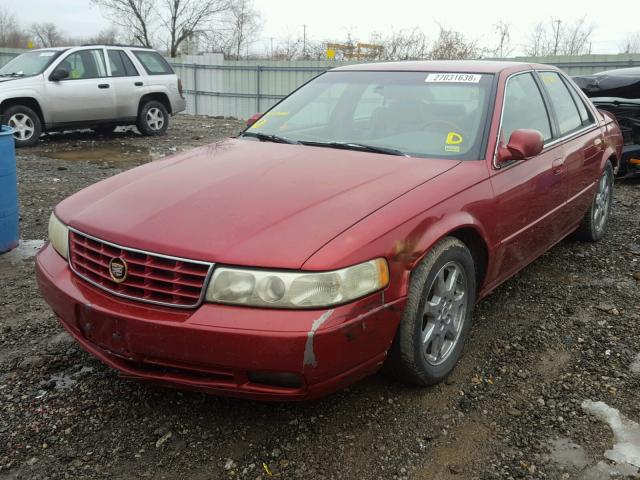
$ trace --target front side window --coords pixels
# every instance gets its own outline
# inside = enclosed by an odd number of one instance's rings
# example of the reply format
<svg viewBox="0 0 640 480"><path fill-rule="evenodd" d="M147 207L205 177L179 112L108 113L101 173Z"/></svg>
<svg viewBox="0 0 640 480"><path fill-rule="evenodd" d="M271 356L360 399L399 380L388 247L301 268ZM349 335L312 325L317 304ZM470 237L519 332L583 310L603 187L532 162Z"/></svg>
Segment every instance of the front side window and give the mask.
<svg viewBox="0 0 640 480"><path fill-rule="evenodd" d="M560 135L565 135L579 129L582 125L583 120L581 118L577 107L569 91L558 73L546 71L539 74L545 89L547 90L557 118Z"/></svg>
<svg viewBox="0 0 640 480"><path fill-rule="evenodd" d="M88 79L106 77L106 67L104 59L103 50L99 49L93 49L91 50L82 50L71 54L61 61L57 68L61 68L66 70L70 73L68 79L72 80L81 79Z"/></svg>
<svg viewBox="0 0 640 480"><path fill-rule="evenodd" d="M56 50L39 50L22 54L18 56L10 61L0 69L0 76L16 76L14 77L31 76L40 74L63 52Z"/></svg>
<svg viewBox="0 0 640 480"><path fill-rule="evenodd" d="M165 59L161 55L154 51L148 50L133 50L134 54L142 64L146 71L150 75L165 75L174 73L171 67Z"/></svg>
<svg viewBox="0 0 640 480"><path fill-rule="evenodd" d="M247 130L247 134L277 135L292 141L316 143L355 143L395 150L411 156L440 158L471 159L482 159L481 151L494 76L489 74L445 73L435 72L333 71L321 75L282 101Z"/></svg>
<svg viewBox="0 0 640 480"><path fill-rule="evenodd" d="M539 130L546 142L552 138L551 127L548 113L544 103L542 95L531 73L524 73L509 78L506 87L502 120L502 142L507 143L513 131L520 129L530 129Z"/></svg>

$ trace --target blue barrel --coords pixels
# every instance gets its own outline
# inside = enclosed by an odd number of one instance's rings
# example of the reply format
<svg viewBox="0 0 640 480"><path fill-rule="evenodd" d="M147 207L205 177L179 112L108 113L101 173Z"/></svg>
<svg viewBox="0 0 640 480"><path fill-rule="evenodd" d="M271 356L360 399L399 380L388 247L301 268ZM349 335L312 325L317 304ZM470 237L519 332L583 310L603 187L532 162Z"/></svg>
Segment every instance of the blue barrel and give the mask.
<svg viewBox="0 0 640 480"><path fill-rule="evenodd" d="M7 126L0 126L0 254L15 248L19 243L18 220L19 222L17 187L16 159L15 154L15 147L13 135L13 130Z"/></svg>

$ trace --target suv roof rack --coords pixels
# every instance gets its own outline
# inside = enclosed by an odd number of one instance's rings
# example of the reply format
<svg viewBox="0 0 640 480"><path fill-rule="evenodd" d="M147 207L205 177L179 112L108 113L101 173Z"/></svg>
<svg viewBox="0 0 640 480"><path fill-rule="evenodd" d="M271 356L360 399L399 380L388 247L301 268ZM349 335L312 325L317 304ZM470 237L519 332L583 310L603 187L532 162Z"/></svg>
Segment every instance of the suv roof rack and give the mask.
<svg viewBox="0 0 640 480"><path fill-rule="evenodd" d="M106 43L86 43L88 44L84 44L80 45L83 47L90 46L102 46L123 47L134 48L153 49L153 47L149 47L141 45L128 44Z"/></svg>

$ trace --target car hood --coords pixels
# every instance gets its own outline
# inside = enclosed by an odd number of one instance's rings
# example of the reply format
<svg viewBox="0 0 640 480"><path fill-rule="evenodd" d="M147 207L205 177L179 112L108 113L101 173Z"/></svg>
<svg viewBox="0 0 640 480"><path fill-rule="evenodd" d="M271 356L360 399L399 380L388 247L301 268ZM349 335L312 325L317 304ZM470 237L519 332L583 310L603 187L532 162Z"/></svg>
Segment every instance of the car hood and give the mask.
<svg viewBox="0 0 640 480"><path fill-rule="evenodd" d="M186 258L233 264L297 269L322 246L360 220L415 187L456 166L458 161L415 158L313 147L231 139L144 165L96 184L63 201L55 210L62 221L83 232L120 245Z"/></svg>

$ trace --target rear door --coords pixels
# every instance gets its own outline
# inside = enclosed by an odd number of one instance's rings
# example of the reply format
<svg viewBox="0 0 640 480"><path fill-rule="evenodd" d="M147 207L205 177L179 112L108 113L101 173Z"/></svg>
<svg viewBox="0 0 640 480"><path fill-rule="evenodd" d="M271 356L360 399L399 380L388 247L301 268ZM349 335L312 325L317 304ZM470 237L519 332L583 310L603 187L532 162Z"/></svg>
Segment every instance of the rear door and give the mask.
<svg viewBox="0 0 640 480"><path fill-rule="evenodd" d="M107 48L107 56L112 84L115 93L116 109L116 117L119 119L126 119L130 120L136 118L140 99L144 92L144 82L140 74L125 50L121 49Z"/></svg>
<svg viewBox="0 0 640 480"><path fill-rule="evenodd" d="M55 68L64 68L70 73L68 78L58 81L46 80L47 95L49 102L52 123L59 124L114 119L116 114L115 103L115 95L111 80L108 76L103 49L99 48L80 50L70 53L59 61Z"/></svg>
<svg viewBox="0 0 640 480"><path fill-rule="evenodd" d="M570 81L556 71L538 71L539 76L550 100L551 108L554 112L557 119L559 134L559 142L563 151L565 166L567 173L568 202L565 209L567 228L581 221L584 214L593 198L596 179L600 177L600 161L605 145L602 133L596 123L595 118L590 108L573 86Z"/></svg>
<svg viewBox="0 0 640 480"><path fill-rule="evenodd" d="M562 208L567 198L566 172L563 166L563 152L555 141L555 128L539 82L531 71L511 75L506 82L499 141L503 146L507 144L511 133L518 129L535 129L542 133L546 145L541 154L528 160L516 161L499 166L494 163L491 173L491 181L495 197L495 230L500 242L496 257L495 271L489 273L489 278L503 279L523 267L560 239L563 233Z"/></svg>

